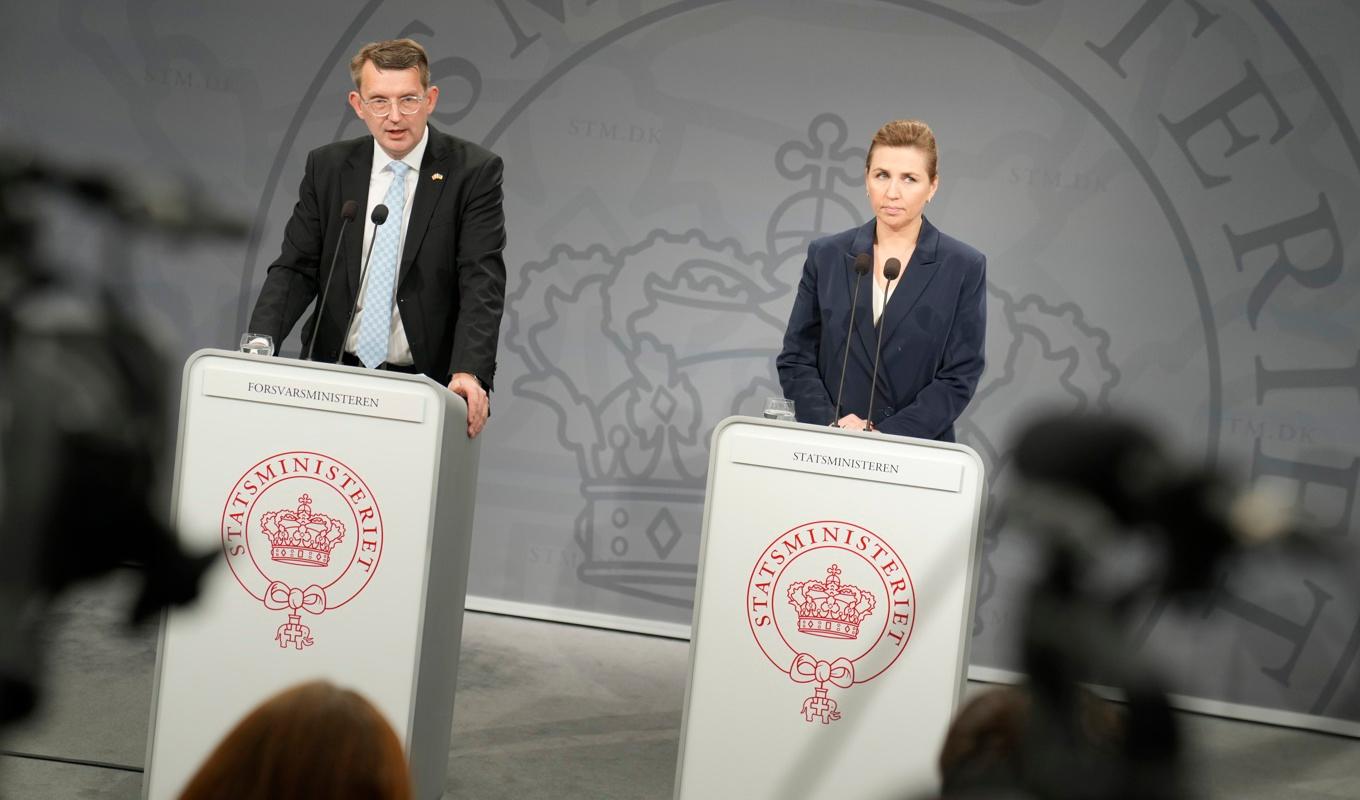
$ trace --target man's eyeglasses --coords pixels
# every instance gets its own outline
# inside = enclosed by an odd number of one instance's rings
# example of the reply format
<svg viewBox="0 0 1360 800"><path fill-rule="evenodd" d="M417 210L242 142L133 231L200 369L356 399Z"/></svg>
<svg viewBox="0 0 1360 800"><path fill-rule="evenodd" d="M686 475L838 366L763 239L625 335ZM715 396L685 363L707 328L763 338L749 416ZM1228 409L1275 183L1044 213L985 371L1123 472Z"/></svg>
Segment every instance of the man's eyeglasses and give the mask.
<svg viewBox="0 0 1360 800"><path fill-rule="evenodd" d="M378 117L385 117L390 114L393 102L387 98L373 98L360 101L369 114ZM399 98L396 102L396 106L402 115L412 115L421 109L425 96L407 96Z"/></svg>

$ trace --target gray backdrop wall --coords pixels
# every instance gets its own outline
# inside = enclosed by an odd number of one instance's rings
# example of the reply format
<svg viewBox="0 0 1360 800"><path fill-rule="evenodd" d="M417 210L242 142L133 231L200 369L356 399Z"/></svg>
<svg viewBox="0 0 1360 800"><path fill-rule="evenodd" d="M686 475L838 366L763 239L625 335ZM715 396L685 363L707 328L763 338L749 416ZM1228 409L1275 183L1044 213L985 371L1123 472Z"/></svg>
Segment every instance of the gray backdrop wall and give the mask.
<svg viewBox="0 0 1360 800"><path fill-rule="evenodd" d="M988 369L960 432L1003 482L1008 431L1037 406L1131 411L1153 421L1185 458L1283 482L1336 541L1357 539L1354 498L1360 469L1360 283L1353 257L1359 213L1360 12L1345 0L1163 0L757 1L527 0L183 3L66 1L6 4L0 35L0 116L5 137L83 163L111 163L142 177L192 176L216 202L253 220L249 243L175 248L141 242L126 286L177 361L201 346L233 346L282 233L308 148L365 132L345 104L348 57L365 41L408 34L428 45L442 94L434 125L497 150L506 160L509 290L498 384L482 464L471 592L489 598L677 624L689 621L710 432L725 415L756 412L777 386L772 366L808 240L864 221L863 147L881 122L902 115L927 119L940 137L942 182L931 220L990 256ZM1360 722L1360 609L1353 570L1269 564L1229 571L1206 606L1148 614L1147 651L1168 664L1182 693L1339 721ZM1018 542L988 529L972 651L975 664L1010 668L1019 594L1032 562ZM100 241L76 228L51 242L62 257L94 264Z"/></svg>

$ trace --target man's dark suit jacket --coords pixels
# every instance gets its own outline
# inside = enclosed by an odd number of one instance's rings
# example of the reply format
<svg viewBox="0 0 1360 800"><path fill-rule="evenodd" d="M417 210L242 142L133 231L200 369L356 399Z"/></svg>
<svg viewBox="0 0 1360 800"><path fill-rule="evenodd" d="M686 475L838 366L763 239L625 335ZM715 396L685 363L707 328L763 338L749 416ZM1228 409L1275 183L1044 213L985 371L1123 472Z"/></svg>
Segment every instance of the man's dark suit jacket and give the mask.
<svg viewBox="0 0 1360 800"><path fill-rule="evenodd" d="M883 313L882 349L871 422L881 432L953 442L953 424L975 391L984 364L985 300L985 257L975 249L940 232L924 217L915 250ZM856 255L873 251L875 220L866 225L814 241L810 246L777 365L784 396L795 401L797 420L815 424L832 424L856 278L853 266ZM865 417L868 406L877 334L872 312L872 275L866 275L860 288L840 415L852 413Z"/></svg>
<svg viewBox="0 0 1360 800"><path fill-rule="evenodd" d="M502 251L505 244L501 159L490 151L427 126L428 142L420 168L402 252L396 293L397 304L417 371L446 384L453 373L466 371L490 387L493 377L506 280ZM340 250L335 277L327 296L311 358L336 362L344 345L346 323L361 283L362 242L374 147L371 135L325 145L309 153L297 203L286 227L281 253L270 267L250 320L250 332L270 334L279 345L312 301L321 293L337 246ZM348 200L356 201L360 215L345 229L343 242L338 242L342 206ZM302 332L303 353L308 352L315 316L307 319Z"/></svg>

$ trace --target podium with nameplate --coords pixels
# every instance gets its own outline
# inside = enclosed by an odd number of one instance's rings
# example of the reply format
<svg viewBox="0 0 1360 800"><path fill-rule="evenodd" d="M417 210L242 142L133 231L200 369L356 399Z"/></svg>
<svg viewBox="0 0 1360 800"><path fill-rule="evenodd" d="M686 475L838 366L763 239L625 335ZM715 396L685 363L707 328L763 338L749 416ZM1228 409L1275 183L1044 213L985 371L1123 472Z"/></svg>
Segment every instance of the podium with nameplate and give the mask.
<svg viewBox="0 0 1360 800"><path fill-rule="evenodd" d="M144 796L174 798L225 733L254 706L283 689L318 677L358 691L384 713L407 749L418 799L440 797L446 773L477 477L478 441L467 438L464 399L422 376L204 349L190 357L184 372L172 520L189 550L221 552L221 565L208 573L198 603L166 615L158 651Z"/></svg>
<svg viewBox="0 0 1360 800"><path fill-rule="evenodd" d="M722 422L713 434L691 645L691 661L675 787L675 798L908 797L938 789L936 757L965 684L985 479L979 457L966 446L735 416Z"/></svg>

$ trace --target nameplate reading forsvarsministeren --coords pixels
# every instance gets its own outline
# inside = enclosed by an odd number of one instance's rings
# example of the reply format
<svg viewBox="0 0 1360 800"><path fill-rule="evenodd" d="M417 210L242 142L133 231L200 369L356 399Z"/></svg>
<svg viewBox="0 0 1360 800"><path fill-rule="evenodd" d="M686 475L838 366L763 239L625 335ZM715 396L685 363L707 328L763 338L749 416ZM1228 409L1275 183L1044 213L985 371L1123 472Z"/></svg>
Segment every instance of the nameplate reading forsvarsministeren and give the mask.
<svg viewBox="0 0 1360 800"><path fill-rule="evenodd" d="M203 394L210 396L315 409L419 423L425 418L425 398L418 393L393 391L366 386L362 388L338 383L303 380L262 374L258 371L245 371L227 368L208 368L203 373Z"/></svg>
<svg viewBox="0 0 1360 800"><path fill-rule="evenodd" d="M900 456L883 452L889 448L871 447L860 449L837 448L759 437L749 436L734 439L731 446L731 461L738 463L792 470L953 492L962 491L963 466L945 460Z"/></svg>

